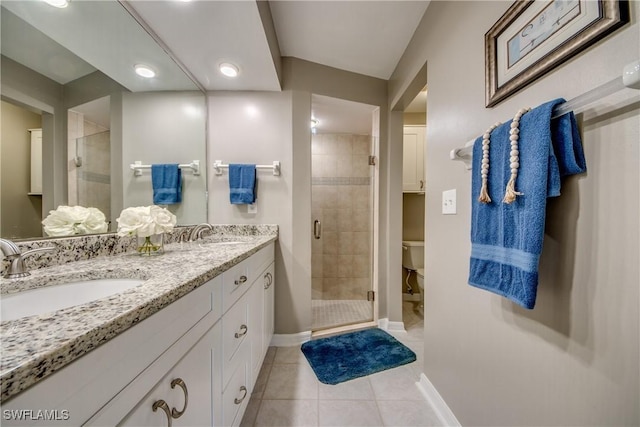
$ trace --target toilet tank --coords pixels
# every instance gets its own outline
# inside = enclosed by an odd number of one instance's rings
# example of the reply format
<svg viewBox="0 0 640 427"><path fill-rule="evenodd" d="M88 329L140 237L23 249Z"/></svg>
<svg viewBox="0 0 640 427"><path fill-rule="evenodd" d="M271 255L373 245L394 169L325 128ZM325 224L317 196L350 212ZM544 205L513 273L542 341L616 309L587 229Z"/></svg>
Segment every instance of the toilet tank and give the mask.
<svg viewBox="0 0 640 427"><path fill-rule="evenodd" d="M403 267L412 270L416 270L419 268L424 268L424 241L402 241L403 248L402 263Z"/></svg>

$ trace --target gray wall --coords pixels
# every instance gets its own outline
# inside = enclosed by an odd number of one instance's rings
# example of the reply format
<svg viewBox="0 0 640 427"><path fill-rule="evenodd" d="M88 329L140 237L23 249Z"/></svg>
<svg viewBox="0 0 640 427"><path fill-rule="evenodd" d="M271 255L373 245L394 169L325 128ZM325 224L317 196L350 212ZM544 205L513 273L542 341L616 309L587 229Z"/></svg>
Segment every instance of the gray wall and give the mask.
<svg viewBox="0 0 640 427"><path fill-rule="evenodd" d="M49 211L66 202L66 139L64 138L66 126L66 110L63 103L64 87L52 80L10 59L3 56L1 62L2 83L0 87L2 99L42 114L43 144L43 189L42 204L43 216L47 215Z"/></svg>
<svg viewBox="0 0 640 427"><path fill-rule="evenodd" d="M283 92L210 92L209 97L209 165L214 161L268 164L279 159L282 164L282 176L274 177L264 171L258 172L258 214L246 214L246 207L231 206L228 201L228 175L209 177L209 221L215 223L274 223L280 226L280 236L276 253L276 334L294 334L311 330L311 138L309 126L311 111L311 94L317 94L381 106L380 167L381 206L380 233L380 290L385 296L380 301L380 317L396 321L402 321L401 296L397 286L393 286L393 296L389 297L387 281L399 282L400 262L401 218L396 220L394 257L390 260L387 248L389 214L388 187L388 168L387 85L385 81L340 70L292 58L283 58ZM402 161L402 145L397 143L394 153ZM401 171L394 183L398 186L397 195L401 196ZM251 117L245 111L250 105L259 113ZM388 268L389 262L395 262L394 270ZM395 209L394 214L401 217L401 210ZM394 271L389 279L386 271ZM401 142L402 130L396 140Z"/></svg>
<svg viewBox="0 0 640 427"><path fill-rule="evenodd" d="M639 207L638 182L640 127L638 93L628 90L595 103L579 116L589 173L564 180L561 198L549 201L537 307L532 311L524 310L502 298L467 285L469 257L470 176L461 163L448 161L448 152L482 133L492 123L509 119L522 106L536 106L557 96L569 99L620 75L623 66L639 56L639 2L630 2L632 23L610 36L493 109L484 109L484 34L511 4L510 2L432 2L409 47L391 79L390 98L398 102L417 73L427 62L429 86L426 161L427 178L426 211L426 271L424 371L463 425L639 425L639 401ZM441 215L441 191L454 188L458 191L458 215Z"/></svg>
<svg viewBox="0 0 640 427"><path fill-rule="evenodd" d="M9 103L2 101L1 110L1 144L0 151L1 155L0 176L2 200L0 215L0 236L11 239L42 236L42 196L28 195L30 191L30 176L31 164L30 133L28 129L40 128L42 120L40 115Z"/></svg>
<svg viewBox="0 0 640 427"><path fill-rule="evenodd" d="M278 92L209 92L209 107L209 164L220 159L224 164L239 163L269 164L277 160L281 162L281 176L274 176L270 170L258 170L257 175L258 180L256 205L258 210L256 214L247 214L247 205L232 205L229 201L229 189L228 170L224 170L222 175L216 175L212 172L209 177L209 222L227 224L239 223L274 224L279 225L279 237L276 249L276 294L275 309L276 333L285 334L310 330L311 320L311 305L310 288L296 266L310 263L310 254L302 248L297 247L301 238L294 239L294 174L296 169L305 167L304 163L293 163L294 152L292 127L294 94L290 91ZM301 147L306 146L304 139L298 143ZM302 205L304 200L297 200L297 205ZM310 102L307 102L307 111L310 111Z"/></svg>
<svg viewBox="0 0 640 427"><path fill-rule="evenodd" d="M117 105L120 97L113 97L112 102L114 108L122 113L122 123L112 123L112 143L117 147L113 147L112 158L114 162L118 161L114 153L121 149L122 155L120 165L124 192L122 207L153 205L153 195L150 170L143 171L142 176L135 176L129 165L140 160L144 164L175 163L187 164L195 160L200 160L201 174L196 177L189 168L182 171L183 184L182 195L182 203L169 205L168 209L178 217L178 224L185 225L206 222L206 153L205 134L206 112L204 95L200 92L150 92L146 93L122 93L121 105ZM117 139L121 136L122 145L119 149ZM114 181L112 188L117 188Z"/></svg>

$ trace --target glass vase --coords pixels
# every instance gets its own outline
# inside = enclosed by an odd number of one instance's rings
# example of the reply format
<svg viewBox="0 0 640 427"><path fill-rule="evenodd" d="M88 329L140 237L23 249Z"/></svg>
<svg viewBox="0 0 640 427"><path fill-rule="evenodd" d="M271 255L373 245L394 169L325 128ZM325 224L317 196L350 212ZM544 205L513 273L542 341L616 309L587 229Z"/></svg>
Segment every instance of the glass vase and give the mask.
<svg viewBox="0 0 640 427"><path fill-rule="evenodd" d="M160 255L164 253L164 245L163 247L164 234L156 234L149 236L144 237L140 236L137 236L137 251L139 255L144 256L153 256Z"/></svg>

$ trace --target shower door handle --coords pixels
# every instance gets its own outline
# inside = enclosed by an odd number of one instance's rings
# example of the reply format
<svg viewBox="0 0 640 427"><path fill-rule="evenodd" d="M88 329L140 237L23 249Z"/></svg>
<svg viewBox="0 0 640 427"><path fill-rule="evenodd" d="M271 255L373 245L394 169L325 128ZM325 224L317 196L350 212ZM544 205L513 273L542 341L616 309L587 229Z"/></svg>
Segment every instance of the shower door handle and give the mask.
<svg viewBox="0 0 640 427"><path fill-rule="evenodd" d="M321 235L321 224L319 220L315 220L314 223L314 235L315 239L320 239Z"/></svg>

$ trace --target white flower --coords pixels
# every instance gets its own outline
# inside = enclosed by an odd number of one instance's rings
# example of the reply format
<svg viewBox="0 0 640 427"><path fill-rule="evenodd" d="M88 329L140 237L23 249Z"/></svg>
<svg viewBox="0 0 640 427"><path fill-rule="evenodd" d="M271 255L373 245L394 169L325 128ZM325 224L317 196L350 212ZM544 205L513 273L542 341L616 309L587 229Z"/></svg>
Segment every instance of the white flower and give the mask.
<svg viewBox="0 0 640 427"><path fill-rule="evenodd" d="M105 215L101 211L96 208L91 207L87 208L80 206L59 206L56 210L52 210L47 217L42 222L46 235L52 237L67 236L81 234L103 233L108 230L108 226Z"/></svg>
<svg viewBox="0 0 640 427"><path fill-rule="evenodd" d="M123 210L117 219L118 225L118 235L122 236L131 235L137 235L141 237L145 237L166 232L171 232L176 224L176 216L164 208L155 205L142 207L130 207Z"/></svg>

